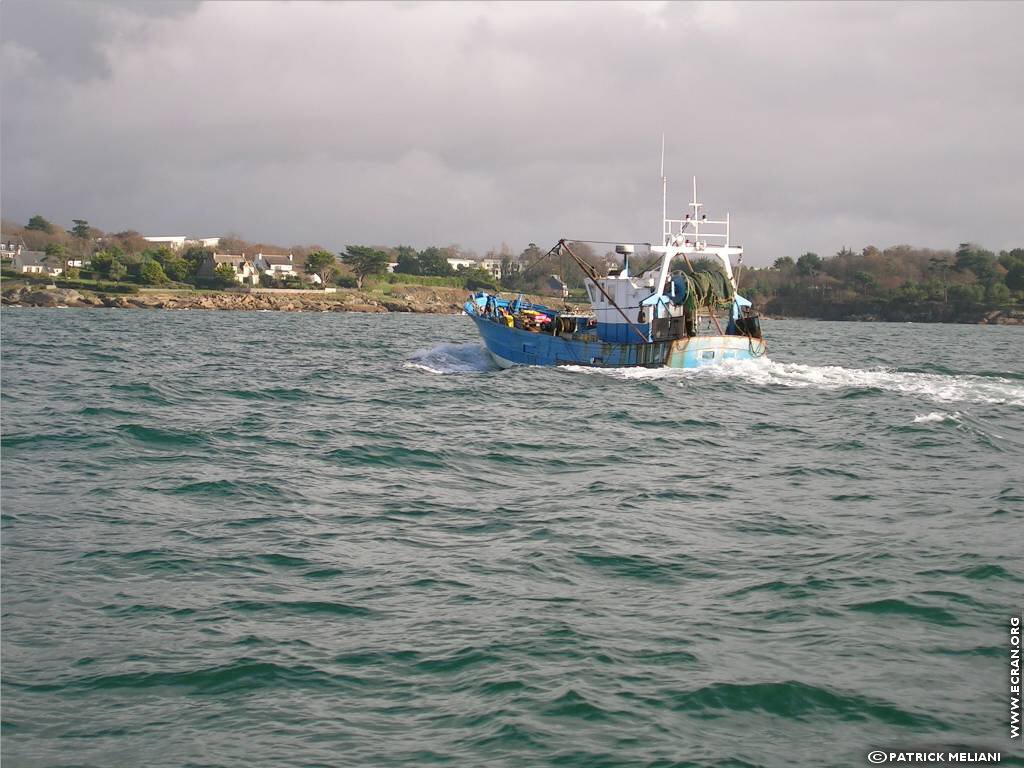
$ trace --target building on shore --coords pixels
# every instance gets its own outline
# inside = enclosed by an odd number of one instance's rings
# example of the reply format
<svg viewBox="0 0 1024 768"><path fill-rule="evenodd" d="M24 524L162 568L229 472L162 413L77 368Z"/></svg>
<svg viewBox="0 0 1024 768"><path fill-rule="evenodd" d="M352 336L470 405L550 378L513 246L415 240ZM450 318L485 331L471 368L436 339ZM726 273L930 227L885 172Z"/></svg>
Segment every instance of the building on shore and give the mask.
<svg viewBox="0 0 1024 768"><path fill-rule="evenodd" d="M551 293L562 298L567 298L569 295L569 291L568 287L560 277L556 275L550 275L547 281L547 288Z"/></svg>
<svg viewBox="0 0 1024 768"><path fill-rule="evenodd" d="M465 268L473 268L479 266L479 262L471 259L447 258L446 261L453 270L457 270Z"/></svg>
<svg viewBox="0 0 1024 768"><path fill-rule="evenodd" d="M39 251L20 250L13 258L13 267L15 271L27 274L43 274L52 277L59 276L63 271L63 263L49 257L45 252Z"/></svg>
<svg viewBox="0 0 1024 768"><path fill-rule="evenodd" d="M24 239L19 236L15 236L4 234L0 234L0 257L5 258L13 258L27 248Z"/></svg>
<svg viewBox="0 0 1024 768"><path fill-rule="evenodd" d="M267 273L275 277L283 277L300 274L302 265L295 260L293 254L271 254L257 253L251 259L256 269L262 273Z"/></svg>
<svg viewBox="0 0 1024 768"><path fill-rule="evenodd" d="M185 247L185 243L187 239L185 236L144 236L145 240L157 246L166 246L175 251L180 251Z"/></svg>
<svg viewBox="0 0 1024 768"><path fill-rule="evenodd" d="M479 262L479 266L490 273L497 281L502 279L502 259L484 258Z"/></svg>
<svg viewBox="0 0 1024 768"><path fill-rule="evenodd" d="M168 247L174 251L181 251L188 247L193 247L216 248L220 243L221 237L195 238L190 238L186 236L144 236L145 240L155 245Z"/></svg>
<svg viewBox="0 0 1024 768"><path fill-rule="evenodd" d="M501 259L486 258L482 259L471 259L449 258L445 261L456 271L463 269L481 269L489 273L497 280L502 279L502 263Z"/></svg>
<svg viewBox="0 0 1024 768"><path fill-rule="evenodd" d="M225 265L230 266L234 272L236 281L243 285L255 286L259 284L259 272L251 259L244 254L221 254L215 253L207 256L197 270L196 274L198 278L205 280L211 280L217 277L217 268Z"/></svg>

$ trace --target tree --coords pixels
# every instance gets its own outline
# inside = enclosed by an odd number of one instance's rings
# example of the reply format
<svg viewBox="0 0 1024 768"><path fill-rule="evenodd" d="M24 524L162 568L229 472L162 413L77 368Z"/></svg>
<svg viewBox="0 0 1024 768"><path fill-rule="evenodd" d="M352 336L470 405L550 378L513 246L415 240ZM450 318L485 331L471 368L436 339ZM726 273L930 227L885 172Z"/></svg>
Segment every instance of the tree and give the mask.
<svg viewBox="0 0 1024 768"><path fill-rule="evenodd" d="M139 253L144 251L152 245L139 233L133 230L126 230L109 236L104 239L104 247L110 244L115 245L125 252Z"/></svg>
<svg viewBox="0 0 1024 768"><path fill-rule="evenodd" d="M982 285L975 284L959 284L950 287L948 293L950 299L955 303L961 304L980 303L984 299L985 291Z"/></svg>
<svg viewBox="0 0 1024 768"><path fill-rule="evenodd" d="M108 278L116 282L124 278L128 272L127 268L120 260L114 257L111 260L107 273Z"/></svg>
<svg viewBox="0 0 1024 768"><path fill-rule="evenodd" d="M986 286L990 285L998 278L997 261L995 255L991 252L969 243L963 243L957 250L955 260L955 269L959 272L969 271L974 274L979 282Z"/></svg>
<svg viewBox="0 0 1024 768"><path fill-rule="evenodd" d="M1024 291L1024 248L1016 248L1007 252L1005 251L1001 252L999 259L999 263L1006 271L1003 280L1007 286L1012 291Z"/></svg>
<svg viewBox="0 0 1024 768"><path fill-rule="evenodd" d="M418 259L422 271L421 274L431 276L450 276L454 274L454 270L448 262L445 252L441 249L433 246L425 249L419 254Z"/></svg>
<svg viewBox="0 0 1024 768"><path fill-rule="evenodd" d="M50 243L45 247L46 258L47 262L54 265L60 265L63 271L67 272L67 255L65 246L60 243Z"/></svg>
<svg viewBox="0 0 1024 768"><path fill-rule="evenodd" d="M155 260L147 260L139 267L139 279L143 284L152 285L158 285L167 282L167 277L160 263Z"/></svg>
<svg viewBox="0 0 1024 768"><path fill-rule="evenodd" d="M774 269L784 272L794 268L795 264L794 260L788 256L784 256L776 259L773 265Z"/></svg>
<svg viewBox="0 0 1024 768"><path fill-rule="evenodd" d="M1003 282L994 282L986 289L986 300L991 303L996 304L1003 304L1010 298L1010 289Z"/></svg>
<svg viewBox="0 0 1024 768"><path fill-rule="evenodd" d="M413 275L423 275L423 270L417 252L411 247L402 245L396 248L397 264L394 271L397 273Z"/></svg>
<svg viewBox="0 0 1024 768"><path fill-rule="evenodd" d="M92 258L92 262L91 266L93 271L100 277L107 277L115 255L106 249L95 253Z"/></svg>
<svg viewBox="0 0 1024 768"><path fill-rule="evenodd" d="M797 271L802 275L809 276L821 270L822 259L816 254L812 252L808 252L799 257L796 262Z"/></svg>
<svg viewBox="0 0 1024 768"><path fill-rule="evenodd" d="M1005 283L1010 290L1017 291L1024 291L1024 260L1011 264L1004 279Z"/></svg>
<svg viewBox="0 0 1024 768"><path fill-rule="evenodd" d="M541 257L542 253L540 249L536 244L531 242L521 253L519 257L519 262L524 262L530 265Z"/></svg>
<svg viewBox="0 0 1024 768"><path fill-rule="evenodd" d="M345 252L340 254L342 262L351 268L356 278L357 287L361 288L365 277L369 275L380 274L386 271L388 260L387 253L369 246L348 245Z"/></svg>
<svg viewBox="0 0 1024 768"><path fill-rule="evenodd" d="M860 292L864 294L870 293L877 289L877 281L873 275L866 271L859 271L854 276L854 282Z"/></svg>
<svg viewBox="0 0 1024 768"><path fill-rule="evenodd" d="M305 262L305 272L308 274L316 274L320 279L322 285L326 286L332 275L336 272L338 265L335 255L325 250L318 250L308 255Z"/></svg>
<svg viewBox="0 0 1024 768"><path fill-rule="evenodd" d="M207 259L213 255L214 251L211 249L203 247L190 247L181 254L181 258L187 263L186 278L174 278L183 280L186 282L195 282L196 275L200 267Z"/></svg>
<svg viewBox="0 0 1024 768"><path fill-rule="evenodd" d="M234 286L238 283L235 268L229 264L219 264L214 271L214 284L218 287L226 288Z"/></svg>
<svg viewBox="0 0 1024 768"><path fill-rule="evenodd" d="M927 269L930 274L938 275L942 289L942 299L943 303L948 303L948 292L947 275L950 265L948 261L944 258L938 257L930 257L928 263Z"/></svg>
<svg viewBox="0 0 1024 768"><path fill-rule="evenodd" d="M45 232L47 234L53 234L54 227L50 222L40 215L38 214L31 217L26 227L26 229Z"/></svg>
<svg viewBox="0 0 1024 768"><path fill-rule="evenodd" d="M174 256L161 264L166 275L169 279L178 282L192 282L194 279L194 275L191 270L189 262L179 257Z"/></svg>
<svg viewBox="0 0 1024 768"><path fill-rule="evenodd" d="M485 269L478 267L473 267L460 270L458 274L464 281L465 288L471 291L483 289L494 291L498 289L495 279L491 273Z"/></svg>
<svg viewBox="0 0 1024 768"><path fill-rule="evenodd" d="M85 240L89 239L91 234L91 228L86 220L74 219L73 222L72 234L77 238Z"/></svg>
<svg viewBox="0 0 1024 768"><path fill-rule="evenodd" d="M167 278L179 282L188 282L193 276L193 271L190 262L165 246L160 248L147 250L144 254L149 256L158 263Z"/></svg>

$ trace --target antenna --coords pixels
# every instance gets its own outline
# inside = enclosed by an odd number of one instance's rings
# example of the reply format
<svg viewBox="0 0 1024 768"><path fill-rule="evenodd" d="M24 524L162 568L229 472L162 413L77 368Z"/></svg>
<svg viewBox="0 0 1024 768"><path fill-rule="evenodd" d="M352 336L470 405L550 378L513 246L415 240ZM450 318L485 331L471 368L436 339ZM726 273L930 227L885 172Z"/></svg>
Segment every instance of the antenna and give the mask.
<svg viewBox="0 0 1024 768"><path fill-rule="evenodd" d="M694 239L695 244L699 242L700 217L699 212L702 207L702 204L698 202L697 193L697 183L696 176L693 176L693 201L689 206L693 208L693 217Z"/></svg>
<svg viewBox="0 0 1024 768"><path fill-rule="evenodd" d="M663 131L662 136L661 159L661 176L663 196L663 204L662 221L661 225L663 232L662 245L668 245L669 228L666 223L667 215L667 179L665 175L664 165L665 151L665 135Z"/></svg>

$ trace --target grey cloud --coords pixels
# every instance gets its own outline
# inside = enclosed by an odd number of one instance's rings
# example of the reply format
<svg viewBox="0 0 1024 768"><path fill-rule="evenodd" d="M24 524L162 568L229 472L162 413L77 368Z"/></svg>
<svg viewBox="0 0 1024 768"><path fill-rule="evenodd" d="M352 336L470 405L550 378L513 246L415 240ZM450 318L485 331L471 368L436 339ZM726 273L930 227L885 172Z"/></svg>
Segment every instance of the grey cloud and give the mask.
<svg viewBox="0 0 1024 768"><path fill-rule="evenodd" d="M1024 115L1024 77L1015 63L1015 31L1024 19L1020 4L395 4L208 3L140 13L124 5L75 5L48 40L56 44L83 29L96 31L95 44L55 60L26 28L24 5L4 6L3 200L5 217L23 219L37 211L63 222L82 215L104 228L199 233L234 231L282 244L315 240L337 248L352 242L431 244L456 241L481 250L500 244L548 243L562 236L651 240L658 232L660 135L665 130L673 208L686 205L692 173L701 177L702 196L715 212L728 209L754 264L786 254L901 242L945 248L969 238L997 248L1021 244L1024 153L1017 136Z"/></svg>

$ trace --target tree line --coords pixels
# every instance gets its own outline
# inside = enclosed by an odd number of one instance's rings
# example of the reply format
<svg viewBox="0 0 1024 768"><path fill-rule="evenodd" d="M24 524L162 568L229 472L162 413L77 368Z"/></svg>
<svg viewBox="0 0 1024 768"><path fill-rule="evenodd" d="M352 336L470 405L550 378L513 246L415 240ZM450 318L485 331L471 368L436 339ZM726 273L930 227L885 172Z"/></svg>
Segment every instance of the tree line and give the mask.
<svg viewBox="0 0 1024 768"><path fill-rule="evenodd" d="M835 319L869 317L900 321L910 320L931 321L973 319L983 312L1013 307L1024 301L1024 247L994 252L972 243L962 243L956 250L937 250L900 245L882 250L870 245L858 252L845 248L825 259L810 251L796 258L786 257L778 258L770 268L745 270L739 274L740 293L748 297L761 309L771 314Z"/></svg>
<svg viewBox="0 0 1024 768"><path fill-rule="evenodd" d="M417 249L410 246L348 245L337 254L319 245L283 247L271 244L247 241L235 235L223 236L217 249L195 245L178 250L149 242L135 230L107 233L78 218L67 230L37 214L24 225L5 221L2 225L5 236L21 236L29 250L45 252L47 263L61 267L67 279L92 279L155 286L175 284L225 288L237 285L235 271L229 264L216 267L212 275L201 276L201 266L214 253L292 253L299 275L263 275L260 282L269 287L303 287L314 274L325 285L362 288L368 278L383 277L394 264L394 273L415 282L420 278L437 278L444 284L471 289L540 290L546 287L541 278L547 270L566 272L565 264L542 265L538 270L530 266L542 253L534 243L516 255L505 244L483 256L501 262L501 281L481 266L463 265L455 269L448 260L479 261L476 254L455 244ZM582 277L569 273L567 281L582 288ZM576 245L589 258L595 258L584 243ZM82 269L70 265L78 260L84 263Z"/></svg>
<svg viewBox="0 0 1024 768"><path fill-rule="evenodd" d="M1016 306L1024 301L1024 247L994 252L972 243L962 243L954 250L937 250L901 245L882 250L870 245L857 252L846 247L824 259L813 253L778 258L770 268L737 268L739 292L768 314L835 319L865 317L899 320L964 320L990 310ZM221 238L218 253L292 253L300 275L285 277L264 276L265 283L276 287L301 287L314 274L326 285L361 288L368 278L380 278L394 264L395 280L427 278L466 288L546 293L550 276L557 275L571 291L581 291L586 278L565 253L545 251L533 243L516 253L505 244L482 257L500 263L500 280L481 267L453 268L448 259L472 261L476 255L454 244L416 249L410 246L349 245L338 254L318 245L283 247L228 236ZM3 221L4 235L22 236L30 250L44 251L51 262L68 264L75 259L90 263L80 276L153 285L176 283L200 286L199 268L214 249L195 246L176 251L148 242L136 231L105 233L79 218L66 230L36 214L23 226ZM601 252L586 242L571 242L568 246L600 276L622 263L613 251ZM222 265L205 283L213 288L237 285L232 267ZM655 260L650 254L637 253L630 269L635 275ZM690 261L694 269L718 268L711 260ZM69 278L78 277L73 267L65 269ZM673 269L688 268L680 260Z"/></svg>

